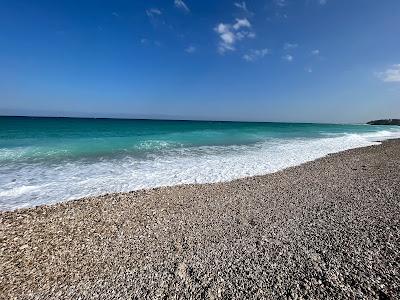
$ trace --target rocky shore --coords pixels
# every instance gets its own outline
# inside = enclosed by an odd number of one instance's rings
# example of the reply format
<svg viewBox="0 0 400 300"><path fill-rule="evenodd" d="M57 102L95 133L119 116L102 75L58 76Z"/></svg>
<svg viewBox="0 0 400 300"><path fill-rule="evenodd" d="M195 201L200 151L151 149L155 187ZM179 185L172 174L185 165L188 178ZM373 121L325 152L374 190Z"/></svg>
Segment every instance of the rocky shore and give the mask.
<svg viewBox="0 0 400 300"><path fill-rule="evenodd" d="M380 145L346 151L273 174L242 179L226 183L178 186L107 195L17 211L0 213L0 299L11 299L242 299L400 299L400 140L390 140Z"/></svg>
<svg viewBox="0 0 400 300"><path fill-rule="evenodd" d="M367 124L372 125L399 125L400 127L400 119L383 119L379 120L376 120L367 122Z"/></svg>

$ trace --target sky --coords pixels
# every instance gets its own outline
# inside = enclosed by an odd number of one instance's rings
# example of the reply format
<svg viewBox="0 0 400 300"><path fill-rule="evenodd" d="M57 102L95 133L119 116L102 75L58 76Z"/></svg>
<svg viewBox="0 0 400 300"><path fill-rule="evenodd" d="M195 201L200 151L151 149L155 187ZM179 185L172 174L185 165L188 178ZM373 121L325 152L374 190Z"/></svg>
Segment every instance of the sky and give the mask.
<svg viewBox="0 0 400 300"><path fill-rule="evenodd" d="M0 0L0 115L35 115L58 116L157 118L213 120L355 123L381 118L400 118L400 0L261 0L257 1L197 0L115 0L111 1L99 0Z"/></svg>

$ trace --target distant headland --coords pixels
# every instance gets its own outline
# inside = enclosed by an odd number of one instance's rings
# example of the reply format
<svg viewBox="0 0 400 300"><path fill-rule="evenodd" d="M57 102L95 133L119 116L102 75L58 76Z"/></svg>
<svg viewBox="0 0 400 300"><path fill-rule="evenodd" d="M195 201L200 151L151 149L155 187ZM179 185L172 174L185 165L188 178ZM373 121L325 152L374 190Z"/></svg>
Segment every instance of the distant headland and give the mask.
<svg viewBox="0 0 400 300"><path fill-rule="evenodd" d="M383 119L379 120L375 120L367 122L367 124L372 125L399 125L400 127L400 119Z"/></svg>

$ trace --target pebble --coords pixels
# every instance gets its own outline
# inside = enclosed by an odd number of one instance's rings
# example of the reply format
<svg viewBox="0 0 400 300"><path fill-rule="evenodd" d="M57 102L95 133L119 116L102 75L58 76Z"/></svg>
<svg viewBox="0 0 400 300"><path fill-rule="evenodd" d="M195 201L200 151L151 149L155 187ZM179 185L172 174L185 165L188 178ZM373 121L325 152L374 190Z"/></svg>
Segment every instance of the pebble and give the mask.
<svg viewBox="0 0 400 300"><path fill-rule="evenodd" d="M400 140L391 140L375 146L350 150L269 175L251 177L224 183L206 184L192 184L86 198L52 205L0 213L0 299L226 299L354 299L358 297L369 299L400 299Z"/></svg>

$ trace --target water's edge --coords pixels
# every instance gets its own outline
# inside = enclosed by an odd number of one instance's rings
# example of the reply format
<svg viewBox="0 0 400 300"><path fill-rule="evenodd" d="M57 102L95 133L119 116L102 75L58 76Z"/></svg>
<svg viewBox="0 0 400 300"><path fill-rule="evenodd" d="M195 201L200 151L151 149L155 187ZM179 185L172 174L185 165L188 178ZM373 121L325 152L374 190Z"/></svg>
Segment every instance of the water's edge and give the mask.
<svg viewBox="0 0 400 300"><path fill-rule="evenodd" d="M356 147L336 152L329 153L323 156L307 161L301 163L297 165L289 166L279 170L274 171L269 173L254 175L246 176L228 180L224 180L216 182L194 183L185 183L169 185L162 185L154 187L130 190L130 191L109 192L101 194L88 196L77 198L62 200L51 203L43 204L32 206L20 208L10 209L6 209L0 210L0 214L10 212L22 212L26 211L35 210L41 207L56 207L64 205L68 203L78 202L83 201L88 199L108 197L112 198L113 197L119 195L135 193L139 194L142 193L146 193L149 191L155 191L172 188L176 188L188 186L199 186L215 185L227 183L232 183L237 181L241 181L253 178L269 176L277 173L284 172L294 168L298 168L302 166L325 158L332 155L340 155L340 154L358 149L374 147L378 146L385 142L392 140L400 140L400 138L390 138L386 139L382 139L373 141L371 145Z"/></svg>

